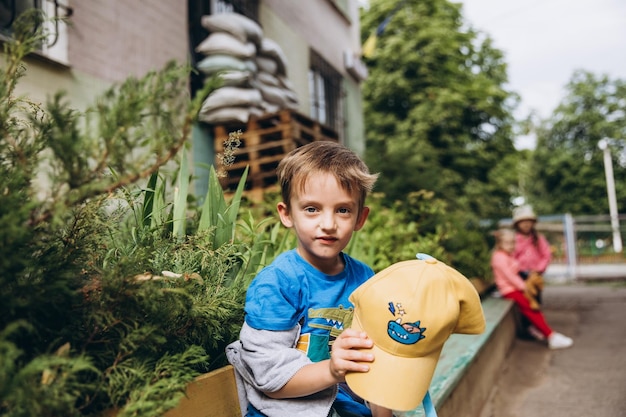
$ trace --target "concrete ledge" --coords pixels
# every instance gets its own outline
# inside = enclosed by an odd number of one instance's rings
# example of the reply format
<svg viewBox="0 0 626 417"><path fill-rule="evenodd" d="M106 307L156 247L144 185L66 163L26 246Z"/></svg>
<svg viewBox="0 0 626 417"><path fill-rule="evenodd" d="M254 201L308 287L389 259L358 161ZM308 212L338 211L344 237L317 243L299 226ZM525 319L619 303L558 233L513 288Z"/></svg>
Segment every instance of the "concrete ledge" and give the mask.
<svg viewBox="0 0 626 417"><path fill-rule="evenodd" d="M431 383L430 392L439 417L475 416L479 414L488 398L492 385L511 347L516 335L516 325L515 312L512 301L499 298L485 297L482 302L486 323L486 331L480 335L452 335L445 344ZM229 365L201 376L187 386L186 395L176 408L166 413L165 417L195 417L228 416L237 417L241 416L233 367ZM414 410L395 414L399 417L424 416L424 411L421 405ZM112 409L105 417L114 417L118 413Z"/></svg>
<svg viewBox="0 0 626 417"><path fill-rule="evenodd" d="M577 281L598 281L621 280L626 279L626 263L602 263L580 264L572 266L564 264L553 264L549 265L544 275L544 279L548 282L559 283Z"/></svg>
<svg viewBox="0 0 626 417"><path fill-rule="evenodd" d="M515 318L513 304L510 300L486 297L482 303L486 321L486 331L480 335L452 335L445 344L430 387L431 396L439 417L453 417L478 415L488 397L495 379L511 347L516 335ZM414 410L395 414L404 417L413 417L424 416L424 411L421 405Z"/></svg>

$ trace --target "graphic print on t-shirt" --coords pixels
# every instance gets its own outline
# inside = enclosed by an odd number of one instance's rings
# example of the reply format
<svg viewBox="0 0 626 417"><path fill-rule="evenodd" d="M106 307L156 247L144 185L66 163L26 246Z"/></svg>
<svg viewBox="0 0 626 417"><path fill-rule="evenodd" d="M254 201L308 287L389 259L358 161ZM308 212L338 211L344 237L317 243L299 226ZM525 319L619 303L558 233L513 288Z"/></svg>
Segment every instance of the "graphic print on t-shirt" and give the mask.
<svg viewBox="0 0 626 417"><path fill-rule="evenodd" d="M353 311L353 307L345 308L341 305L337 308L308 309L307 326L312 332L301 333L296 348L306 353L309 358L315 362L330 358L330 350L332 343L341 332L346 328L350 327L352 321Z"/></svg>

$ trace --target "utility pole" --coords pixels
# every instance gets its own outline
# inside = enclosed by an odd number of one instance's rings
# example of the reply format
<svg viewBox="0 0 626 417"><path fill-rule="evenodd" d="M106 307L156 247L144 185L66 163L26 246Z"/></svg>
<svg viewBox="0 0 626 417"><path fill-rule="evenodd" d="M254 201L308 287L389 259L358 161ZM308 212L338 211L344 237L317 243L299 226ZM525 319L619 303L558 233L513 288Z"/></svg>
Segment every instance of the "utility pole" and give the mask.
<svg viewBox="0 0 626 417"><path fill-rule="evenodd" d="M622 253L622 243L620 231L615 188L612 159L609 147L609 142L608 138L603 138L598 143L598 147L603 151L605 172L610 213L611 227L613 234L613 246L615 253Z"/></svg>

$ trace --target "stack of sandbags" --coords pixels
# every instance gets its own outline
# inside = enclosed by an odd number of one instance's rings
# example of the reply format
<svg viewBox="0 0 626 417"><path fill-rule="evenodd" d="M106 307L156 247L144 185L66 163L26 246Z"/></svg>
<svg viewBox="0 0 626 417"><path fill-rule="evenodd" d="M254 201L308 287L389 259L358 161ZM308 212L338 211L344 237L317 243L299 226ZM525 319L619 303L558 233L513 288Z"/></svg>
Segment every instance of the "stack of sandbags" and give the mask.
<svg viewBox="0 0 626 417"><path fill-rule="evenodd" d="M264 37L261 27L251 19L236 13L226 13L204 16L200 21L210 35L197 46L196 51L206 56L197 65L198 70L207 76L219 76L224 84L206 98L200 111L199 119L207 123L216 124L237 122L246 123L251 116L256 116L286 108L297 109L298 105L297 97L287 77L287 65L285 57L279 46L273 41Z"/></svg>
<svg viewBox="0 0 626 417"><path fill-rule="evenodd" d="M297 109L298 105L297 97L293 90L292 86L287 77L287 64L286 59L281 49L277 43L268 38L263 38L260 47L257 51L256 59L256 63L258 70L256 76L252 81L252 85L260 91L263 98L263 107L268 113L277 111L284 108Z"/></svg>

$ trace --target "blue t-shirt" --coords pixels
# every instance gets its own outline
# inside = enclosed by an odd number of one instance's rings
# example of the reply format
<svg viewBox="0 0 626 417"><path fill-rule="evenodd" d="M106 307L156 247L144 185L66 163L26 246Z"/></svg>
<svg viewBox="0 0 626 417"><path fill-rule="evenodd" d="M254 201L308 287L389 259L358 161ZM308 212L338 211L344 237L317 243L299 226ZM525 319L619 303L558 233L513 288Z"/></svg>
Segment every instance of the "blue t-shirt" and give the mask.
<svg viewBox="0 0 626 417"><path fill-rule="evenodd" d="M298 323L302 326L297 348L305 353L314 362L329 359L331 343L344 329L350 327L353 313L353 305L348 299L351 293L374 274L373 270L365 264L342 253L345 265L344 270L336 275L326 275L312 266L293 249L280 255L257 275L248 288L245 306L245 320L248 325L257 329L283 331L294 328ZM334 406L341 415L371 416L369 409L350 396L341 384ZM248 416L262 416L258 411L248 409Z"/></svg>

